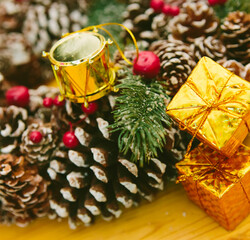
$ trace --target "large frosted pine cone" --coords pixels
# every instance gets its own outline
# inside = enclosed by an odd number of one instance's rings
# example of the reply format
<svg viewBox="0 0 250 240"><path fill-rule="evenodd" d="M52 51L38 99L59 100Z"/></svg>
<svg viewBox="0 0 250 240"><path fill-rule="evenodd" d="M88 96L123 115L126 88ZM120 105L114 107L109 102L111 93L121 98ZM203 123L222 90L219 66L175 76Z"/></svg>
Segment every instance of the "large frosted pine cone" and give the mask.
<svg viewBox="0 0 250 240"><path fill-rule="evenodd" d="M10 153L16 150L20 142L22 133L23 133L26 128L26 127L28 116L27 110L23 108L14 106L12 105L13 106L5 107L0 107L0 152L5 153Z"/></svg>
<svg viewBox="0 0 250 240"><path fill-rule="evenodd" d="M208 36L207 38L202 37L198 38L196 38L194 42L191 46L194 56L196 62L198 62L203 56L207 56L214 60L214 61L221 60L226 57L225 56L226 52L226 48L221 41L221 40L216 38L212 36Z"/></svg>
<svg viewBox="0 0 250 240"><path fill-rule="evenodd" d="M152 51L160 58L161 66L161 71L159 75L160 80L163 80L166 85L167 89L169 95L173 96L179 89L187 79L195 65L195 61L193 60L191 50L189 46L180 41L174 40L173 41L167 40L160 40L151 44L150 49Z"/></svg>
<svg viewBox="0 0 250 240"><path fill-rule="evenodd" d="M34 123L30 125L29 125L27 129L23 132L22 137L22 142L20 146L20 150L24 155L27 161L31 163L37 163L41 164L46 163L48 162L50 158L52 153L56 146L58 138L53 126L51 123L44 124L42 123ZM41 133L42 135L42 140L38 143L34 143L34 142L30 140L30 135L33 131L37 131Z"/></svg>
<svg viewBox="0 0 250 240"><path fill-rule="evenodd" d="M221 24L222 34L222 40L227 49L227 54L229 59L234 59L244 64L245 64L249 63L250 59L250 13L241 12L237 11L238 12L231 12L225 19L222 25Z"/></svg>
<svg viewBox="0 0 250 240"><path fill-rule="evenodd" d="M169 23L169 30L172 34L175 39L181 40L185 42L193 42L195 38L199 37L204 36L214 35L217 31L219 23L212 8L202 1L197 2L187 2L183 4L183 8L179 15L175 16Z"/></svg>
<svg viewBox="0 0 250 240"><path fill-rule="evenodd" d="M2 204L1 210L5 212L8 217L8 222L12 222L22 227L25 226L33 219L44 216L46 215L49 209L47 187L47 185L43 178L39 175L36 166L30 164L25 160L23 156L17 157L13 155L7 154L5 155L0 155L0 200Z"/></svg>
<svg viewBox="0 0 250 240"><path fill-rule="evenodd" d="M81 222L87 225L91 224L97 216L101 216L106 220L119 217L124 208L129 208L139 203L141 199L151 200L155 191L163 188L163 178L167 165L158 159L151 159L148 165L143 168L138 167L136 164L130 162L128 158L124 157L118 155L118 149L116 137L111 135L106 127L112 123L112 117L110 113L112 106L106 102L107 98L105 97L99 101L105 101L105 103L99 103L99 110L93 115L89 116L80 122L75 122L75 134L79 141L79 146L74 149L67 149L62 142L52 155L48 172L52 181L51 188L53 195L50 203L51 207L60 218L68 218L71 228L74 228Z"/></svg>

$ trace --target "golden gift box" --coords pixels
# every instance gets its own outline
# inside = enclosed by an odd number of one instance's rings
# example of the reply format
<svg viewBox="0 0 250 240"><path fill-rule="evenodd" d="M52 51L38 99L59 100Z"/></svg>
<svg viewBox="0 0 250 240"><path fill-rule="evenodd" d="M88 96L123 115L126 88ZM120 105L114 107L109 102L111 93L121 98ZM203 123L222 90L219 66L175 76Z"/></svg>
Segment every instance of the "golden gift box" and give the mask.
<svg viewBox="0 0 250 240"><path fill-rule="evenodd" d="M180 162L175 165L180 173L179 180L183 185L187 193L188 197L204 210L208 215L212 217L222 226L228 230L233 230L250 212L250 148L241 146L236 154L230 158L225 157L218 152L210 148L207 145L201 144L193 150Z"/></svg>
<svg viewBox="0 0 250 240"><path fill-rule="evenodd" d="M233 155L249 132L250 126L250 83L242 79L221 66L207 57L203 57L199 62L185 83L171 101L167 108L167 113L180 124L181 128L185 129L195 136L201 141L210 145L211 147L229 157Z"/></svg>

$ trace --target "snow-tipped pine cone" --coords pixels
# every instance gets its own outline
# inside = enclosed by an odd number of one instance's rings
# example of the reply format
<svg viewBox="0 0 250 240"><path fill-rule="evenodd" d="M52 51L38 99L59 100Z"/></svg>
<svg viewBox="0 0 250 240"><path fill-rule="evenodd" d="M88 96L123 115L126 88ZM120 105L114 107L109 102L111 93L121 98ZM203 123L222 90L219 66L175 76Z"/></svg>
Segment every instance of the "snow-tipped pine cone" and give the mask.
<svg viewBox="0 0 250 240"><path fill-rule="evenodd" d="M0 152L5 153L9 153L14 152L17 148L21 140L21 136L26 127L28 117L28 113L26 109L19 107L18 107L11 105L12 106L4 107L0 107Z"/></svg>
<svg viewBox="0 0 250 240"><path fill-rule="evenodd" d="M172 96L175 94L187 79L192 70L195 65L195 61L193 60L190 47L182 42L177 40L158 40L160 41L153 42L150 47L150 50L154 52L160 59L161 65L161 70L159 76L160 80L163 80L167 88L168 94Z"/></svg>
<svg viewBox="0 0 250 240"><path fill-rule="evenodd" d="M187 42L193 42L197 38L203 36L215 35L217 31L219 25L219 21L216 17L212 7L208 6L206 2L200 1L196 2L187 2L183 4L183 8L179 15L172 18L169 23L169 30L172 34L173 38Z"/></svg>
<svg viewBox="0 0 250 240"><path fill-rule="evenodd" d="M203 56L207 56L214 60L214 61L221 60L226 57L225 56L226 52L226 48L221 41L221 40L216 38L212 36L208 36L207 38L204 37L196 38L194 42L191 46L194 56L196 62L198 62Z"/></svg>
<svg viewBox="0 0 250 240"><path fill-rule="evenodd" d="M43 178L38 174L38 171L35 165L31 165L25 160L23 156L17 157L13 155L9 154L0 155L0 186L1 190L0 192L1 210L5 212L6 219L5 217L5 222L8 223L12 222L17 224L19 226L25 226L32 220L38 217L41 217L46 215L49 209L48 195L47 188L47 184Z"/></svg>
<svg viewBox="0 0 250 240"><path fill-rule="evenodd" d="M52 153L56 146L58 137L52 123L42 124L44 123L31 123L23 133L22 136L22 141L20 147L20 151L22 152L25 157L25 159L31 163L44 164L48 163ZM32 141L30 138L30 134L35 131L39 131L42 135L42 138L40 142L37 143Z"/></svg>
<svg viewBox="0 0 250 240"><path fill-rule="evenodd" d="M56 1L51 0L47 1L31 1L28 7L22 31L25 36L30 44L34 53L40 56L43 50L49 50L53 41L58 40L63 34L79 30L85 27L87 23L86 10L83 3L86 2L82 0L80 1Z"/></svg>
<svg viewBox="0 0 250 240"><path fill-rule="evenodd" d="M149 43L155 40L156 36L152 29L152 23L153 19L156 15L156 14L152 8L150 8L150 2L149 0L143 1L145 0L130 0L128 5L124 13L123 12L123 17L124 21L123 24L125 26L132 31L138 41L143 41L147 43L149 42ZM129 36L127 32L124 31L121 36L126 39Z"/></svg>
<svg viewBox="0 0 250 240"><path fill-rule="evenodd" d="M6 79L15 83L16 84L20 84L34 87L38 85L42 82L50 80L52 76L52 71L41 66L40 60L34 55L32 50L24 35L21 33L15 33L11 32L9 33L0 33L0 72L4 75Z"/></svg>
<svg viewBox="0 0 250 240"><path fill-rule="evenodd" d="M0 23L1 21L0 28L0 32L20 32L21 30L25 15L28 5L29 4L25 1L22 3L18 1L8 0L4 0L6 1L0 1Z"/></svg>
<svg viewBox="0 0 250 240"><path fill-rule="evenodd" d="M244 64L245 64L249 63L250 59L250 13L241 12L237 11L238 12L232 12L228 14L223 23L221 26L222 32L222 40L227 49L227 54L229 59L234 59Z"/></svg>
<svg viewBox="0 0 250 240"><path fill-rule="evenodd" d="M244 66L244 65L239 62L235 60L221 60L223 61L218 61L222 66L226 68L230 71L244 79L250 82L250 63Z"/></svg>

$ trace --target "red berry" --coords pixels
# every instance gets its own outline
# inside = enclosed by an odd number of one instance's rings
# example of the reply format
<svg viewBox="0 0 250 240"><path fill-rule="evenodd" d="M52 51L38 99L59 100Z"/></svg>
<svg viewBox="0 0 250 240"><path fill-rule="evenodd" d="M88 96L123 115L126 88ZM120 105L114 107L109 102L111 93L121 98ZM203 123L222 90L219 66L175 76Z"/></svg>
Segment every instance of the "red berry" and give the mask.
<svg viewBox="0 0 250 240"><path fill-rule="evenodd" d="M164 13L166 15L171 15L171 8L173 8L169 5L165 4L162 9L162 13Z"/></svg>
<svg viewBox="0 0 250 240"><path fill-rule="evenodd" d="M151 0L150 2L150 6L153 10L154 9L155 12L159 13L161 12L164 5L164 0Z"/></svg>
<svg viewBox="0 0 250 240"><path fill-rule="evenodd" d="M219 3L219 0L208 0L208 2L211 6L215 5Z"/></svg>
<svg viewBox="0 0 250 240"><path fill-rule="evenodd" d="M88 105L88 107L85 107L83 102L82 106L81 104L82 111L87 114L89 115L93 114L97 111L98 107L98 106L97 102L90 102Z"/></svg>
<svg viewBox="0 0 250 240"><path fill-rule="evenodd" d="M143 76L144 77L148 79L148 78L152 78L156 77L160 70L160 60L158 56L152 52L150 51L143 51L139 53L138 60L137 59L137 58L134 60L133 69L134 74Z"/></svg>
<svg viewBox="0 0 250 240"><path fill-rule="evenodd" d="M29 135L29 139L34 143L40 143L43 137L44 136L40 133L42 132L36 131L32 131Z"/></svg>
<svg viewBox="0 0 250 240"><path fill-rule="evenodd" d="M74 133L74 132L69 131L67 132L63 135L63 141L64 145L68 148L74 148L78 146L79 142L77 138Z"/></svg>
<svg viewBox="0 0 250 240"><path fill-rule="evenodd" d="M6 98L7 102L9 105L13 105L21 107L24 107L28 105L29 103L29 99L30 97L28 88L24 86L17 86L10 88L6 93Z"/></svg>
<svg viewBox="0 0 250 240"><path fill-rule="evenodd" d="M178 6L172 6L170 9L170 15L173 16L177 16L180 12L180 10Z"/></svg>
<svg viewBox="0 0 250 240"><path fill-rule="evenodd" d="M59 96L56 96L53 101L54 105L60 107L61 107L65 105L65 100L64 99L61 101L59 101Z"/></svg>
<svg viewBox="0 0 250 240"><path fill-rule="evenodd" d="M53 105L53 100L54 99L47 97L43 99L43 106L49 108Z"/></svg>

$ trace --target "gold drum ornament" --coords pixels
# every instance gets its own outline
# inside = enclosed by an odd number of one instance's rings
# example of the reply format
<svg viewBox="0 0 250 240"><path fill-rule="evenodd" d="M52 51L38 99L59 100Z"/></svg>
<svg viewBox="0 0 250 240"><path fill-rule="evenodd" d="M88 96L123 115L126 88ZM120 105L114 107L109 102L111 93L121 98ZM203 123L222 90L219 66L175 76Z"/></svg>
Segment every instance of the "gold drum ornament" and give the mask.
<svg viewBox="0 0 250 240"><path fill-rule="evenodd" d="M65 97L74 102L85 103L99 99L113 89L115 78L115 71L110 62L109 51L109 45L113 43L111 40L106 41L103 36L95 32L87 32L78 32L70 34L60 40L53 45L49 53L44 52L43 56L48 57L51 62L53 71L61 92L62 97Z"/></svg>

